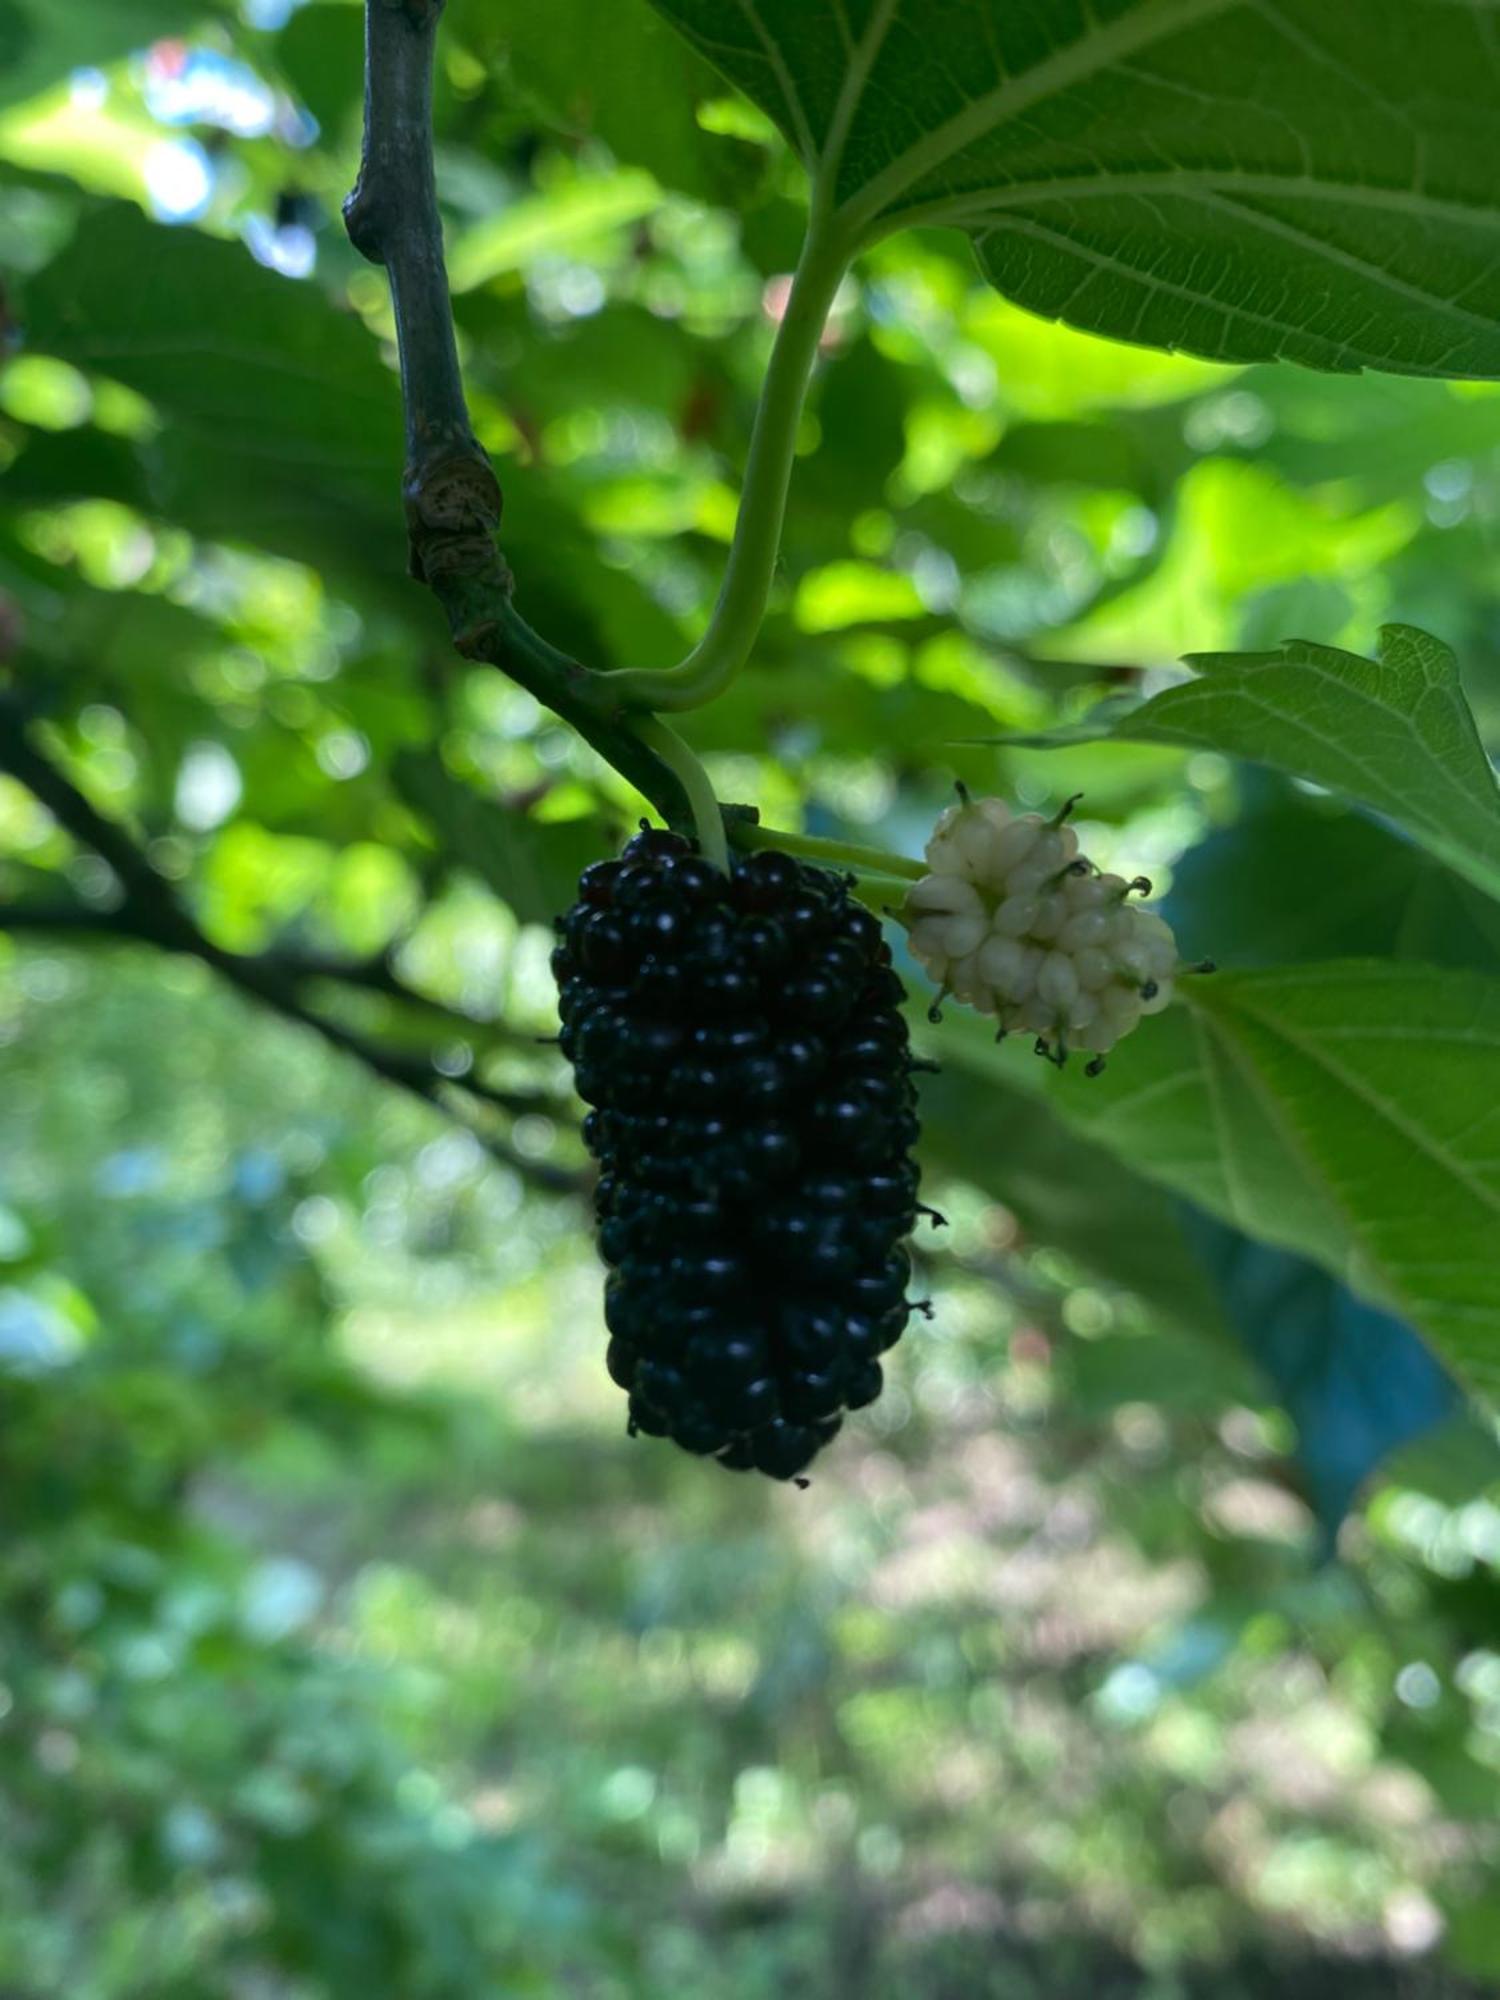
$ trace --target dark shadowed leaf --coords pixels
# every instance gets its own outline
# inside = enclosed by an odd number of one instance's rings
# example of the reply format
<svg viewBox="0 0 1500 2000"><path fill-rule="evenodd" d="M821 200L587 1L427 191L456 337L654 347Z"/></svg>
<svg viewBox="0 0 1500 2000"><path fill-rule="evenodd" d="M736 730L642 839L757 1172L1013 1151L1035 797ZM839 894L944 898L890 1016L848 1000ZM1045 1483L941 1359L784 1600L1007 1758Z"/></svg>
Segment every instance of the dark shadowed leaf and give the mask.
<svg viewBox="0 0 1500 2000"><path fill-rule="evenodd" d="M1195 846L1176 865L1164 913L1180 935L1224 967L1264 966L1331 957L1386 956L1493 972L1500 967L1500 913L1494 903L1415 844L1329 799L1311 799L1270 777L1247 771L1252 806L1238 821Z"/></svg>
<svg viewBox="0 0 1500 2000"><path fill-rule="evenodd" d="M64 253L29 285L25 305L29 346L130 386L160 410L204 439L269 464L281 453L314 474L385 475L400 446L399 406L392 377L368 331L350 314L333 312L316 289L292 283L257 264L243 248L194 231L162 227L122 203L89 215Z"/></svg>
<svg viewBox="0 0 1500 2000"><path fill-rule="evenodd" d="M1212 1277L1230 1325L1267 1376L1298 1427L1300 1461L1325 1534L1331 1539L1360 1486L1387 1454L1410 1442L1455 1412L1459 1400L1454 1384L1416 1334L1398 1317L1359 1299L1307 1258L1261 1244L1187 1204L1179 1206L1182 1231Z"/></svg>
<svg viewBox="0 0 1500 2000"><path fill-rule="evenodd" d="M1075 1132L1043 1101L994 1076L981 1083L956 1063L923 1080L922 1101L924 1157L944 1172L974 1184L1010 1210L1030 1238L1061 1247L1096 1276L1130 1290L1177 1325L1199 1335L1224 1331L1214 1292L1182 1238L1172 1198L1109 1151ZM944 1047L941 1035L931 1045Z"/></svg>
<svg viewBox="0 0 1500 2000"><path fill-rule="evenodd" d="M114 204L86 218L68 249L28 285L25 302L28 346L125 384L147 399L166 421L161 433L140 447L147 483L161 510L207 533L253 538L286 553L319 554L332 543L389 549L394 569L402 566L399 520L391 507L403 456L397 386L369 333L352 314L336 312L314 287L294 283L258 265L240 245L150 223L132 208Z"/></svg>
<svg viewBox="0 0 1500 2000"><path fill-rule="evenodd" d="M639 0L614 0L602 8L593 0L551 0L544 6L524 0L452 0L446 28L490 68L502 69L508 93L529 113L573 138L601 138L621 162L648 169L662 184L704 199L727 200L754 168L748 149L711 138L697 122L697 107L704 99L722 95L720 81L711 66L682 45Z"/></svg>
<svg viewBox="0 0 1500 2000"><path fill-rule="evenodd" d="M1296 968L1232 974L1194 983L1192 1005L1149 1020L1096 1081L1074 1073L1037 1077L1040 1066L996 1048L979 1024L952 1018L938 1046L963 1067L1041 1089L1068 1120L1145 1172L1253 1236L1310 1257L1358 1292L1402 1314L1469 1384L1492 1393L1500 1382L1500 1261L1493 1252L1500 1217L1500 982L1463 972L1378 961L1328 961Z"/></svg>

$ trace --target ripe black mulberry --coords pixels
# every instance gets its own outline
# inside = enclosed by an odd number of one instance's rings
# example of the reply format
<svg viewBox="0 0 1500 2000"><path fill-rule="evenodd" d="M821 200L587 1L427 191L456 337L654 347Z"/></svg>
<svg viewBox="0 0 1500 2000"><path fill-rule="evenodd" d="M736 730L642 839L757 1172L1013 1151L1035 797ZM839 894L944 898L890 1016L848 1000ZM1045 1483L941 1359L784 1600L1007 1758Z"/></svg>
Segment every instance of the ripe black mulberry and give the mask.
<svg viewBox="0 0 1500 2000"><path fill-rule="evenodd" d="M727 878L673 832L643 830L619 857L587 867L552 958L561 1004L561 1042L589 1111L583 1134L601 1169L595 1194L612 1378L628 1393L631 1430L666 1437L727 1467L794 1478L839 1429L844 1411L872 1403L882 1388L881 1358L908 1322L910 1263L902 1244L917 1216L916 1105L901 989L877 920L850 897L846 879L769 849L736 860Z"/></svg>

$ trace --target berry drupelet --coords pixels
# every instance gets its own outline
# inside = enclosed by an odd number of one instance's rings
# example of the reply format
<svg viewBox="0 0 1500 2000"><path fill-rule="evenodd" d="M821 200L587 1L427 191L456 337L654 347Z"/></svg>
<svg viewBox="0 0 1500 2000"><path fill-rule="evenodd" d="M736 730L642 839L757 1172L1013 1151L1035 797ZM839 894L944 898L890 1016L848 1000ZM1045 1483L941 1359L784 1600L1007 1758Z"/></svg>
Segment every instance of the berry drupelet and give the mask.
<svg viewBox="0 0 1500 2000"><path fill-rule="evenodd" d="M726 878L675 833L644 829L617 858L587 867L553 955L562 1015L561 1045L590 1110L584 1136L601 1169L595 1195L600 1255L611 1270L605 1289L609 1373L628 1394L631 1430L667 1437L726 1466L791 1479L839 1429L843 1411L873 1402L883 1385L879 1356L900 1337L908 1317L909 1259L901 1246L917 1215L916 1112L901 987L875 917L851 899L844 879L773 850L738 859Z"/></svg>

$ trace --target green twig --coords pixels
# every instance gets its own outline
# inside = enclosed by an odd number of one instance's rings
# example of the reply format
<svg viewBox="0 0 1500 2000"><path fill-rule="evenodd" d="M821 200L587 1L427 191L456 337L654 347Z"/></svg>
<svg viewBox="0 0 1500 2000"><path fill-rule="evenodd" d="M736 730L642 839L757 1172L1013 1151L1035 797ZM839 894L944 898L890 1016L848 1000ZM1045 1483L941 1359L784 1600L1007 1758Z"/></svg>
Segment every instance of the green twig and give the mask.
<svg viewBox="0 0 1500 2000"><path fill-rule="evenodd" d="M816 220L809 230L775 340L755 419L733 539L721 590L707 630L680 665L666 670L619 670L606 678L618 698L649 709L684 710L707 703L725 690L749 659L762 625L775 571L802 410L829 311L849 260Z"/></svg>

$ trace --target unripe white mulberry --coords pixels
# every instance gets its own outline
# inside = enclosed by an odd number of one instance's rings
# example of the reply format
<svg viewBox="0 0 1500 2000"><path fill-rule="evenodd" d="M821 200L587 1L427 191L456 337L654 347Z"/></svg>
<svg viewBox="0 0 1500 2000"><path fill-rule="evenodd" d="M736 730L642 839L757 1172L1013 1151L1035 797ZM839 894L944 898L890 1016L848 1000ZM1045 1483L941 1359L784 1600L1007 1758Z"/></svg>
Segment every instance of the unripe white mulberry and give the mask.
<svg viewBox="0 0 1500 2000"><path fill-rule="evenodd" d="M1180 968L1175 940L1165 920L1130 899L1150 892L1149 882L1095 872L1065 820L1067 807L1051 821L1033 813L1016 815L999 799L970 800L966 794L941 816L925 849L930 872L912 887L905 905L911 949L946 993L999 1020L1000 1032L1023 1031L1038 1035L1038 1050L1061 1064L1070 1048L1092 1052L1091 1070L1144 1017L1169 1005Z"/></svg>
<svg viewBox="0 0 1500 2000"><path fill-rule="evenodd" d="M996 835L993 848L993 866L997 874L1006 874L1027 861L1040 836L1046 830L1046 823L1039 815L1029 814L1012 821L1004 830Z"/></svg>
<svg viewBox="0 0 1500 2000"><path fill-rule="evenodd" d="M1113 962L1106 950L1086 946L1081 948L1072 948L1074 965L1081 985L1084 989L1091 990L1101 989L1108 985L1115 976Z"/></svg>
<svg viewBox="0 0 1500 2000"><path fill-rule="evenodd" d="M973 884L952 874L934 873L923 878L914 885L907 898L907 912L919 915L970 915L980 913L985 907L984 898Z"/></svg>
<svg viewBox="0 0 1500 2000"><path fill-rule="evenodd" d="M1008 895L994 909L990 927L997 935L1019 937L1030 934L1035 920L1040 911L1041 899L1034 894Z"/></svg>
<svg viewBox="0 0 1500 2000"><path fill-rule="evenodd" d="M1101 909L1082 909L1069 917L1058 934L1057 942L1060 948L1074 952L1102 945L1108 938L1111 926L1111 916Z"/></svg>
<svg viewBox="0 0 1500 2000"><path fill-rule="evenodd" d="M1036 979L1036 992L1040 998L1062 1014L1077 998L1080 990L1078 979L1070 957L1065 952L1049 952L1043 960Z"/></svg>
<svg viewBox="0 0 1500 2000"><path fill-rule="evenodd" d="M1056 941L1069 919L1068 906L1060 893L1044 894L1040 899L1037 913L1031 925L1030 935L1042 942Z"/></svg>
<svg viewBox="0 0 1500 2000"><path fill-rule="evenodd" d="M1040 963L1041 953L1018 938L991 932L975 955L980 976L990 985L1002 991L1009 992L1029 990L1034 981L1036 966Z"/></svg>

